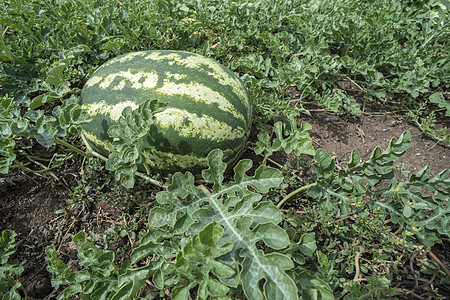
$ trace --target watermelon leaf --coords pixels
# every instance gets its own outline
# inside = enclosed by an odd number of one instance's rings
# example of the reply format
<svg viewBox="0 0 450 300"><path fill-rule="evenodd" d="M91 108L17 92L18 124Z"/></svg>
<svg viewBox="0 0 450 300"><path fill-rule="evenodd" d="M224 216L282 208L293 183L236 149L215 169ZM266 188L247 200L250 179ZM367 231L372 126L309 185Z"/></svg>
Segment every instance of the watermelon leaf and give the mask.
<svg viewBox="0 0 450 300"><path fill-rule="evenodd" d="M46 254L48 258L48 271L56 275L56 278L52 279L52 287L58 288L63 285L69 285L58 295L58 299L66 299L73 295L80 293L81 298L88 296L91 299L133 299L139 290L145 284L145 280L150 277L154 269L160 265L157 263L151 263L139 268L134 268L130 266L128 261L124 262L120 269L115 264L115 254L111 251L104 251L100 250L89 240L84 232L80 231L79 233L73 236L73 240L78 249L78 260L83 270L75 273L71 272L69 268L58 256L55 246L51 245L46 248Z"/></svg>
<svg viewBox="0 0 450 300"><path fill-rule="evenodd" d="M0 173L5 174L7 174L9 170L9 167L14 160L16 159L16 155L13 152L13 151L15 144L14 140L7 138L0 137Z"/></svg>
<svg viewBox="0 0 450 300"><path fill-rule="evenodd" d="M386 198L386 201L376 201L376 204L389 211L391 215L396 216L393 218L399 224L403 222L412 229L425 244L430 247L439 240L438 235L450 236L449 223L450 225L450 208L447 202L450 197L450 192L447 190L450 185L450 170L446 169L431 178L430 173L430 169L428 166L414 174L412 174L407 182L399 182L393 181L389 188L377 192L377 194L383 193ZM410 216L404 214L406 207Z"/></svg>
<svg viewBox="0 0 450 300"><path fill-rule="evenodd" d="M142 139L147 134L155 120L153 115L164 110L166 104L152 99L148 99L140 105L137 109L133 110L129 106L124 109L116 125L112 125L108 130L108 135L113 140L113 144L117 151L110 154L106 163L107 170L111 171L115 171L115 179L128 189L134 187L134 177L137 171L137 163L143 163L149 173L150 171L142 154Z"/></svg>
<svg viewBox="0 0 450 300"><path fill-rule="evenodd" d="M17 142L22 136L35 138L37 142L46 147L49 147L55 144L55 140L57 136L62 137L66 136L68 132L77 133L80 124L90 121L88 114L82 110L76 97L73 96L63 102L61 106L56 106L52 112L53 116L47 115L41 110L29 110L22 115L21 111L10 98L4 97L0 104L0 173L8 173L10 167L16 157L14 153L14 148Z"/></svg>
<svg viewBox="0 0 450 300"><path fill-rule="evenodd" d="M335 170L335 160L322 149L318 149L315 156L316 164L312 164L312 170L316 176L317 184L308 190L308 196L320 200L320 204L343 217L348 216L354 203L359 201L371 204L382 210L384 215L389 215L390 221L394 224L402 224L420 238L425 245L431 247L438 241L440 235L449 236L450 209L447 203L450 196L448 189L450 182L450 170L444 170L431 179L429 166L411 175L407 181L399 182L395 174L395 162L403 156L411 145L411 133L407 131L400 135L398 139L392 138L387 147L383 149L376 147L367 161L360 162L360 154L354 149L345 169Z"/></svg>
<svg viewBox="0 0 450 300"><path fill-rule="evenodd" d="M149 218L150 231L158 228L162 228L178 237L182 248L175 247L171 250L177 257L176 270L187 270L183 278L196 282L202 282L198 291L204 295L213 295L211 287L215 287L217 293L226 291L225 285L233 288L241 285L248 299L297 299L297 288L293 280L286 272L295 266L289 257L278 253L267 253L267 248L278 250L289 246L289 238L284 230L278 225L281 221L281 213L271 202L261 201L262 193L267 193L271 188L279 185L283 178L278 170L265 166L260 166L252 177L246 174L252 166L252 160L241 160L234 168L234 181L227 184L223 183L225 167L222 161L223 153L216 148L207 156L209 168L201 173L205 180L213 184L212 192L204 186L195 187L193 177L190 173L183 174L177 173L173 176L171 184L166 191L158 193L157 200L160 205L151 210ZM156 254L155 244L168 246L162 241L149 240L143 242L131 255L133 263L138 261L149 255ZM213 257L209 262L206 273L192 273L193 256L185 257L192 252L201 257L209 255ZM262 250L258 245L265 245ZM166 246L164 251L170 251ZM186 294L188 291L178 291Z"/></svg>
<svg viewBox="0 0 450 300"><path fill-rule="evenodd" d="M237 271L236 267L230 267L216 259L228 253L233 249L233 242L227 242L219 245L218 243L223 236L224 230L219 224L213 221L197 234L193 236L178 254L175 265L178 271L178 275L186 280L191 288L199 285L199 297L205 300L208 296L215 297L225 296L229 292L229 288L224 282L229 277L236 276Z"/></svg>
<svg viewBox="0 0 450 300"><path fill-rule="evenodd" d="M283 150L288 154L294 152L296 156L300 156L301 154L314 155L315 151L312 144L312 140L309 133L312 127L308 123L303 121L299 128L294 118L290 118L288 124L284 124L280 121L274 124L273 129L275 136L272 141L268 131L259 134L255 149L254 150L256 154L264 154L266 158L278 151Z"/></svg>
<svg viewBox="0 0 450 300"><path fill-rule="evenodd" d="M437 104L440 108L444 108L446 110L445 115L446 117L450 116L450 101L446 100L441 92L436 92L432 94L429 97L430 102Z"/></svg>
<svg viewBox="0 0 450 300"><path fill-rule="evenodd" d="M30 136L35 138L37 142L44 146L48 148L53 145L55 141L54 139L57 133L57 129L53 126L56 120L54 117L44 115L43 111L30 111L25 114L25 117L29 117L33 121L35 122L34 126L30 126L29 135Z"/></svg>
<svg viewBox="0 0 450 300"><path fill-rule="evenodd" d="M15 238L17 235L16 233L10 230L5 230L1 232L0 239L0 296L2 296L2 299L22 299L18 291L20 289L24 289L21 283L13 276L17 276L21 274L24 270L17 259L13 259L11 258L16 250L16 245Z"/></svg>
<svg viewBox="0 0 450 300"><path fill-rule="evenodd" d="M55 126L58 132L58 136L62 137L66 136L68 132L77 133L79 132L79 125L86 123L91 121L91 117L87 114L85 110L81 109L80 105L78 104L79 100L74 95L68 99L64 101L61 106L57 106L53 109L52 114L56 118L56 122Z"/></svg>

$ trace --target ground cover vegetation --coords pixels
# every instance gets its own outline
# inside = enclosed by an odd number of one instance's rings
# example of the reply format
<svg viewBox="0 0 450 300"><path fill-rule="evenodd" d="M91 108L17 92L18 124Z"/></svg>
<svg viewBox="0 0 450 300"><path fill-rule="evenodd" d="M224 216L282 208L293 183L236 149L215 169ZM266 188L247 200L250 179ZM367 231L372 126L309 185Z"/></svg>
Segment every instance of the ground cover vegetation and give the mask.
<svg viewBox="0 0 450 300"><path fill-rule="evenodd" d="M6 0L0 4L1 37L0 42L0 173L8 175L18 170L64 183L56 174L66 160L75 161L79 166L67 205L58 212L71 222L66 235L88 204L105 202L118 207L117 214L107 217L109 227L99 236L84 230L73 235L69 246L76 250L75 258L61 252L61 244L44 243L48 270L52 275L53 294L64 300L75 294L84 299L299 299L377 299L392 298L443 299L449 295L450 275L447 263L436 256L432 247L448 248L450 214L449 199L450 173L448 169L432 171L427 165L415 172L405 171L398 162L412 144L411 132L407 131L374 149L366 161L355 149L343 164L323 149L316 148L310 135L311 125L302 119L319 111L356 120L368 114L367 107L375 103L390 107L386 114L395 113L406 116L434 142L449 145L450 135L444 121L450 116L449 87L450 65L449 42L449 2L445 0L343 1L207 1L156 1ZM80 125L89 120L78 104L81 88L96 68L109 59L128 52L153 49L184 50L213 58L237 74L249 89L254 110L252 134L242 159L228 172L222 160L223 152L213 150L200 180L189 173L176 173L168 179L138 173L126 151L100 158L86 152L79 137ZM14 257L18 236L10 230L3 230L0 245L0 295L5 299L24 299L28 294L18 278L24 267ZM152 114L165 108L156 101L149 101L134 111L126 110L111 135L129 131L129 138L117 141L126 149L131 149L143 135L135 121L153 123ZM35 155L34 148L43 146L54 155L50 161ZM359 92L356 96L345 85Z"/></svg>

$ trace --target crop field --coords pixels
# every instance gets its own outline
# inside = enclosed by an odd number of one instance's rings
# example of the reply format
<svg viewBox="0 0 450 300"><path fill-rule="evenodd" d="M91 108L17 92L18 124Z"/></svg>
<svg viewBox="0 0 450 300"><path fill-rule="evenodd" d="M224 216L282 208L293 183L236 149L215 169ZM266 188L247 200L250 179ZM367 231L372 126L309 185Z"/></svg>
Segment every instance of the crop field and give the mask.
<svg viewBox="0 0 450 300"><path fill-rule="evenodd" d="M450 299L450 2L446 0L220 0L120 0L2 0L0 10L0 299L270 299ZM134 72L145 59L155 61L154 73ZM161 96L135 100L143 92ZM89 94L104 102L86 103ZM214 94L213 104L201 102ZM103 153L91 147L105 144ZM116 65L131 68L114 70Z"/></svg>

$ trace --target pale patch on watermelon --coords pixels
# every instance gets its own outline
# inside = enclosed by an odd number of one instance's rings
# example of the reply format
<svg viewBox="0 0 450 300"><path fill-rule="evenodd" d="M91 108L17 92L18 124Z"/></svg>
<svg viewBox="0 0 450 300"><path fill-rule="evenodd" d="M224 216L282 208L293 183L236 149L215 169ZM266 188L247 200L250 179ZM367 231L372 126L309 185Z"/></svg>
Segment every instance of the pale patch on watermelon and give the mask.
<svg viewBox="0 0 450 300"><path fill-rule="evenodd" d="M139 56L144 56L146 53L143 51L139 51L141 52L132 52L128 54L114 58L111 62L125 62L131 60L136 57Z"/></svg>
<svg viewBox="0 0 450 300"><path fill-rule="evenodd" d="M150 146L144 150L142 154L144 157L147 164L152 168L160 169L171 168L175 166L180 169L184 169L184 170L199 166L203 167L207 167L207 161L205 157L199 157L192 154L188 155L176 154L169 152L158 151L155 147Z"/></svg>
<svg viewBox="0 0 450 300"><path fill-rule="evenodd" d="M248 96L240 81L236 78L233 78L222 66L212 59L197 54L191 53L193 54L183 58L182 56L176 53L162 54L158 51L154 51L146 56L145 59L159 60L166 59L172 60L168 63L171 65L175 62L188 68L193 69L200 70L200 67L205 66L212 70L207 74L213 77L218 80L221 85L228 86L232 88L234 93L238 95L247 109L249 106Z"/></svg>
<svg viewBox="0 0 450 300"><path fill-rule="evenodd" d="M143 58L144 59L149 59L157 61L166 59L170 60L172 60L168 62L169 65L173 65L175 61L179 62L182 58L181 55L176 53L172 53L162 54L161 52L157 51L153 51Z"/></svg>
<svg viewBox="0 0 450 300"><path fill-rule="evenodd" d="M138 72L134 74L129 71L121 71L116 73L110 74L103 78L99 84L99 88L105 89L109 88L112 83L117 77L122 78L129 81L133 85L130 87L137 89L151 89L157 86L158 79L158 75L155 73ZM116 85L113 89L119 89ZM122 88L126 85L125 84L121 84ZM141 78L145 78L143 82L139 82L143 79Z"/></svg>
<svg viewBox="0 0 450 300"><path fill-rule="evenodd" d="M131 107L133 111L134 110L136 109L140 106L134 102L130 101L124 101L124 102L116 104L111 106L110 114L110 118L115 121L118 121L121 115L123 110L127 107Z"/></svg>
<svg viewBox="0 0 450 300"><path fill-rule="evenodd" d="M188 111L175 108L168 108L161 112L155 115L157 124L163 129L172 128L182 137L191 138L189 137L204 139L217 142L221 142L225 140L233 140L243 138L245 137L245 132L243 128L239 127L232 129L232 127L225 123L214 119L206 115L198 116L197 114L188 112Z"/></svg>
<svg viewBox="0 0 450 300"><path fill-rule="evenodd" d="M180 80L188 78L186 74L173 73L169 72L165 72L166 79L167 78L175 80Z"/></svg>
<svg viewBox="0 0 450 300"><path fill-rule="evenodd" d="M122 90L125 86L127 82L126 80L123 80L121 81L116 85L113 87L112 86L112 90Z"/></svg>
<svg viewBox="0 0 450 300"><path fill-rule="evenodd" d="M94 103L87 104L85 103L81 106L90 116L94 116L98 114L109 115L112 120L117 121L121 115L122 111L127 107L130 106L133 110L139 107L135 102L131 101L126 101L113 105L108 105L105 100L101 100L101 101Z"/></svg>
<svg viewBox="0 0 450 300"><path fill-rule="evenodd" d="M112 143L107 140L101 140L96 136L91 133L84 130L82 130L81 135L82 138L85 144L89 149L92 153L94 150L90 148L89 143L89 142L94 143L97 147L102 148L110 152L116 151L115 147L112 144Z"/></svg>
<svg viewBox="0 0 450 300"><path fill-rule="evenodd" d="M234 117L245 122L244 116L240 112L236 111L234 107L224 96L208 87L203 85L196 82L192 82L188 84L182 83L178 83L172 82L168 80L164 80L164 84L161 88L157 89L157 92L167 95L183 95L187 96L191 98L197 102L202 102L209 105L214 103L217 104L219 109L223 111L231 113Z"/></svg>
<svg viewBox="0 0 450 300"><path fill-rule="evenodd" d="M86 82L85 86L90 87L95 85L99 83L104 77L102 76L93 76Z"/></svg>

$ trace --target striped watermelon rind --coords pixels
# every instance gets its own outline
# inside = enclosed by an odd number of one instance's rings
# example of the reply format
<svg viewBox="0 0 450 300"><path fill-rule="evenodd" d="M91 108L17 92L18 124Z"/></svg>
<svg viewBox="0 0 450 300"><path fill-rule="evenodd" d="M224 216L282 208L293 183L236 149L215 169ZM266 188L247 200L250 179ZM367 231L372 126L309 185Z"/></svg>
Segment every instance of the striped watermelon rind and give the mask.
<svg viewBox="0 0 450 300"><path fill-rule="evenodd" d="M251 125L251 103L249 95L239 78L229 70L212 59L194 53L175 51L139 51L119 56L107 62L98 68L86 83L81 93L81 106L92 118L92 122L82 125L82 138L90 149L107 157L111 151L117 151L112 144L112 140L106 132L110 126L116 124L124 108L129 107L135 109L147 99L155 99L168 104L165 110L155 114L155 122L151 127L149 132L143 139L143 157L153 171L165 175L179 171L190 171L197 174L208 165L206 158L209 152L217 148L224 152L224 160L229 167L237 161L248 138ZM140 171L145 171L144 166L137 166Z"/></svg>

